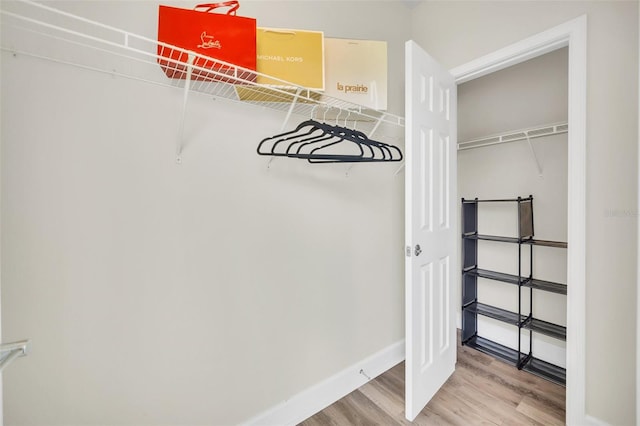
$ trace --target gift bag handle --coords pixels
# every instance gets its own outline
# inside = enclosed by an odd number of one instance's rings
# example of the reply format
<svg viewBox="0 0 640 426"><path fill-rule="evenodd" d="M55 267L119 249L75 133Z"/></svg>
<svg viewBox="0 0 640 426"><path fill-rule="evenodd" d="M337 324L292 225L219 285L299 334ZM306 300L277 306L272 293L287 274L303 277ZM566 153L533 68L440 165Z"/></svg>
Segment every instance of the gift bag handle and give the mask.
<svg viewBox="0 0 640 426"><path fill-rule="evenodd" d="M208 8L203 12L207 13L217 8L224 7L230 7L226 14L229 15L236 15L236 12L240 5L238 0L231 0L227 1L218 3L211 3L199 4L194 7L194 9L203 8Z"/></svg>

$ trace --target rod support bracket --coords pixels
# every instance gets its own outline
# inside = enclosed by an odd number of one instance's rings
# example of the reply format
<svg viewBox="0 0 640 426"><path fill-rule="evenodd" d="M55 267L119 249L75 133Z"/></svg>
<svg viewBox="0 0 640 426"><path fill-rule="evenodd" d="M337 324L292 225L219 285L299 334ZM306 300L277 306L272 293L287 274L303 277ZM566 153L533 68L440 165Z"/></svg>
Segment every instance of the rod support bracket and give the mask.
<svg viewBox="0 0 640 426"><path fill-rule="evenodd" d="M186 74L184 88L182 110L179 126L179 132L176 150L176 163L180 165L182 161L181 156L182 150L184 143L184 126L188 99L191 81L193 70L193 66L195 59L195 53L189 53L187 61L186 70Z"/></svg>

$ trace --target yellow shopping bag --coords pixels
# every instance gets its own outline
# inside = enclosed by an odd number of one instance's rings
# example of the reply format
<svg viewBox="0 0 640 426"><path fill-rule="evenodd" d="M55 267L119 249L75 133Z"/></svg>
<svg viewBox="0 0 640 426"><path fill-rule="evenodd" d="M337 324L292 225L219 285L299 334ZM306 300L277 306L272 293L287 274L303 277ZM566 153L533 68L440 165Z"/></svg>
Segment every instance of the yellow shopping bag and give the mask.
<svg viewBox="0 0 640 426"><path fill-rule="evenodd" d="M313 90L324 90L324 34L320 31L313 31L289 29L263 28L257 28L256 40L257 58L256 70L260 73ZM258 76L257 82L261 84L268 84L276 86L287 86L281 81L275 80L262 76Z"/></svg>

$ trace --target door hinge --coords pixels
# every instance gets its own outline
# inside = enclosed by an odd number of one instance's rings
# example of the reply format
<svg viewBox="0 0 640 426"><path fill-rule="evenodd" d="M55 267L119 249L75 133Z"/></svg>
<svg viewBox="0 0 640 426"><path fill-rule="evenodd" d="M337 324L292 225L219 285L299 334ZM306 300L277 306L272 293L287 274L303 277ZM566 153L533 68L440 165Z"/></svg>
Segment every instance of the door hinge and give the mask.
<svg viewBox="0 0 640 426"><path fill-rule="evenodd" d="M406 246L405 251L406 258L407 257L411 257L411 253L412 251L410 246Z"/></svg>

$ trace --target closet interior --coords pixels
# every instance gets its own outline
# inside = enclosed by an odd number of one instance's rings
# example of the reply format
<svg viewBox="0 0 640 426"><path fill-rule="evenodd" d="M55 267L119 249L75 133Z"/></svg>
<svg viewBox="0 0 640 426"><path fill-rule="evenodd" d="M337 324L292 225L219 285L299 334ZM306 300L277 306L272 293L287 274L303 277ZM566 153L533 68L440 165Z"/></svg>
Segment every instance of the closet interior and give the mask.
<svg viewBox="0 0 640 426"><path fill-rule="evenodd" d="M494 356L515 366L561 384L565 384L566 352L566 310L566 269L567 211L567 87L567 49L561 49L459 86L458 97L458 193L460 197L461 249L461 323L463 343Z"/></svg>
<svg viewBox="0 0 640 426"><path fill-rule="evenodd" d="M373 238L370 231L383 222L401 223L402 184L390 173L383 178L367 170L354 179L356 185L348 186L334 176L318 184L322 167L310 167L294 177L256 167L259 155L300 159L310 163L402 162L401 142L405 119L390 113L377 111L284 82L282 87L262 87L255 83L256 72L238 67L220 74L194 56L159 63L156 40L58 11L42 3L7 2L3 7L3 50L10 59L64 65L62 80L66 83L80 74L74 83L95 96L94 79L123 98L97 101L95 109L113 114L130 128L94 134L103 121L98 112L86 117L86 122L67 124L70 116L83 114L81 97L59 122L73 127L76 138L59 138L70 145L56 147L56 160L39 167L22 167L28 160L6 173L19 182L23 170L34 170L46 176L41 181L56 183L51 196L63 195L66 202L46 216L66 226L64 240L78 252L79 264L103 265L104 258L111 262L104 271L134 271L131 275L90 277L94 287L88 288L80 270L67 284L69 297L98 289L104 293L85 302L87 317L101 310L104 301L121 302L120 285L127 284L128 299L142 302L122 309L123 318L146 331L145 344L133 357L170 339L189 342L210 331L207 326L232 319L236 330L248 330L239 342L233 332L216 336L242 356L222 354L211 376L249 388L256 375L268 373L239 367L261 363L234 363L245 354L259 352L275 370L293 365L293 358L328 350L328 342L317 338L308 349L291 343L311 327L317 327L321 336L330 325L345 333L344 342L352 337L340 319L354 316L352 305L369 305L353 322L382 324L398 313L388 308L382 316L376 306L403 306L388 283L400 276L402 243L392 230L384 228L368 252L355 243ZM562 137L562 125L554 126L553 135L529 127L561 121L547 118L516 124L511 116L509 128L477 129L476 137L506 130L529 128L524 137L532 141L537 160L532 162L531 145L496 144L461 151L460 170L474 182L485 181L493 190L460 183L459 195L470 198L534 193L541 212L550 211L550 200L532 187L502 187L498 183L516 183L502 174L492 180L494 149L516 149L498 162L504 165L519 165L512 177L537 163L546 180L554 172L549 161L563 158L549 154L537 141ZM254 142L250 161L245 147L235 140L239 131L230 121L241 122L243 135L259 133L253 126L264 115L281 119L280 130ZM133 366L144 364L153 379L174 362L172 350L156 355L153 365L129 360L115 360L123 376L135 377ZM84 210L81 219L98 218L94 240L103 243L96 247L88 245L82 230L64 222L76 217L64 207L79 205ZM176 162L191 158L194 166L177 171L158 159L166 137L174 129ZM43 327L43 335L64 329L80 340L85 332L81 321L65 322L66 316L55 317ZM45 167L76 169L75 152L84 153L83 179L66 179L66 175ZM190 358L189 366L207 365L216 349L205 345ZM146 385L164 391L168 400L179 400L183 388L150 382ZM365 328L353 338L371 343L381 338L380 328ZM214 117L189 107L192 103L202 107L204 100L219 102ZM112 214L123 200L140 207L129 216ZM177 127L166 111L169 99L181 106ZM29 222L20 222L7 236L16 240L27 233ZM45 283L58 278L54 269L43 268L35 281ZM168 325L157 335L144 328L148 321ZM244 407L230 407L231 417L220 422L236 423ZM139 81L171 90L171 95L136 85ZM287 315L253 321L259 313L278 311ZM138 100L152 94L145 106L152 112L133 110ZM166 324L166 307L172 312L190 312ZM113 182L117 168L116 190L99 192L100 185ZM34 359L35 371L49 371L46 360ZM497 108L474 108L508 118L513 109L498 114ZM206 128L189 129L198 120L216 123ZM96 343L85 348L89 354L105 354ZM188 391L205 396L206 382ZM184 78L167 78L160 64ZM394 260L371 265L372 255ZM325 311L328 303L339 304L328 319ZM149 136L128 146L133 137L153 133L157 140ZM297 262L282 269L282 260L295 257ZM209 146L198 145L205 137L193 138L199 131L207 137ZM175 282L187 282L191 287L176 291ZM273 333L273 348L260 340ZM247 260L247 241L257 258ZM336 244L335 235L349 235L343 244ZM328 253L330 258L318 269L318 259ZM288 163L283 161L282 169L301 171ZM67 97L73 99L82 91L68 90ZM24 139L35 145L44 138L31 137ZM287 356L281 358L281 344L289 348ZM476 140L462 131L459 140ZM484 333L486 324L479 318L477 327ZM260 238L253 238L258 229L267 230ZM46 253L35 252L34 257L47 259ZM533 95L525 99L530 111ZM344 287L345 276L354 284ZM37 198L29 208L38 210ZM55 306L43 301L56 315ZM550 359L542 350L539 359ZM126 120L136 112L137 120ZM33 77L35 86L44 84Z"/></svg>
<svg viewBox="0 0 640 426"><path fill-rule="evenodd" d="M392 112L402 110L402 91L395 87L389 98L389 112L376 110L291 84L259 86L255 72L235 67L220 74L188 55L185 62L158 56L156 34L158 2L55 2L6 1L1 6L2 78L11 83L3 86L3 198L12 209L4 210L3 263L17 266L4 277L13 296L4 298L3 313L7 341L29 337L37 350L13 363L4 373L6 403L14 407L4 420L12 424L23 413L36 415L38 424L56 416L67 400L89 396L83 405L84 412L101 412L103 407L133 424L161 423L173 413L192 413L191 423L237 424L322 379L343 359L356 359L402 338L403 294L395 283L402 279L402 177L394 176L403 147L404 118ZM301 28L319 28L336 37L382 38L395 46L390 55L390 81L401 85L401 48L409 33L383 27L389 16L403 17L394 5L382 5L381 19L348 25L348 32L333 24L335 10L320 2L287 19ZM309 119L341 143L310 152L323 143L288 149L297 159L255 153L261 139L289 131ZM284 15L265 2L243 2L239 14L261 17L264 24L277 26ZM50 392L48 385L33 388L31 380L57 387L73 382L70 392ZM85 423L81 409L64 415L67 423ZM50 404L35 414L32 405L46 393ZM105 383L113 384L114 397L102 398ZM137 399L133 412L125 397L131 389ZM353 14L361 7L354 2L342 6ZM70 356L69 362L57 363L61 350ZM173 402L159 409L158 398ZM269 393L260 394L265 383L269 383Z"/></svg>

